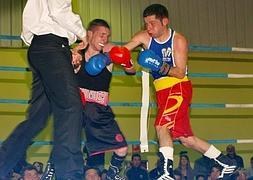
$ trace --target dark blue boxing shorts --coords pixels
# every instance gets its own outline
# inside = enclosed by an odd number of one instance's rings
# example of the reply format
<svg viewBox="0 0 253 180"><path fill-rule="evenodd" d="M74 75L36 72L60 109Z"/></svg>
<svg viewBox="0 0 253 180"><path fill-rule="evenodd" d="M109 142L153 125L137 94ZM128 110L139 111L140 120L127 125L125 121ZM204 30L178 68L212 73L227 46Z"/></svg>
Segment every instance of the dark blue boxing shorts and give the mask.
<svg viewBox="0 0 253 180"><path fill-rule="evenodd" d="M98 154L103 152L112 151L119 148L127 146L127 143L116 121L115 122L115 117L110 106L105 106L95 103L90 102L86 102L84 106L84 126L86 138L86 147L89 155L91 155Z"/></svg>

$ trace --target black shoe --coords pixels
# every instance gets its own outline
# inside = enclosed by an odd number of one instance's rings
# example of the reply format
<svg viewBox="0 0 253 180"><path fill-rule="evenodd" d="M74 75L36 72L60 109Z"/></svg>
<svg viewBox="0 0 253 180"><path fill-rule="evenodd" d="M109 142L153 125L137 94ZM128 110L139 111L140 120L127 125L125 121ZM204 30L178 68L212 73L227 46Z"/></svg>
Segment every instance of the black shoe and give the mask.
<svg viewBox="0 0 253 180"><path fill-rule="evenodd" d="M157 164L157 169L159 173L157 174L159 174L157 178L157 180L174 180L175 178L174 179L173 166L173 161L168 159L165 159L162 153L160 152L159 151L158 155L160 159L158 166Z"/></svg>
<svg viewBox="0 0 253 180"><path fill-rule="evenodd" d="M48 162L44 172L42 175L43 176L39 179L42 180L52 180L54 177L55 172L53 164L50 162Z"/></svg>
<svg viewBox="0 0 253 180"><path fill-rule="evenodd" d="M119 168L115 166L110 165L109 169L106 174L106 180L125 180L125 178L120 176L119 172L120 174L120 172Z"/></svg>
<svg viewBox="0 0 253 180"><path fill-rule="evenodd" d="M233 179L234 174L235 176L236 171L238 168L234 163L233 161L232 161L226 156L222 154L220 155L215 159L214 159L216 162L217 163L221 166L221 173L219 177L218 178L218 179L229 180Z"/></svg>

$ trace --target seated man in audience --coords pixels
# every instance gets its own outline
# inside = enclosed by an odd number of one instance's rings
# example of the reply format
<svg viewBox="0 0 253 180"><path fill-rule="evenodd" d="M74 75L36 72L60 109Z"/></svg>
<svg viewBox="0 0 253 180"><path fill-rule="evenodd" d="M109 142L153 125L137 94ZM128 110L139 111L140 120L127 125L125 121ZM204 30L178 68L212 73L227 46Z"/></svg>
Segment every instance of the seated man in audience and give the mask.
<svg viewBox="0 0 253 180"><path fill-rule="evenodd" d="M98 169L92 167L89 167L85 168L85 173L84 180L101 180L100 173Z"/></svg>
<svg viewBox="0 0 253 180"><path fill-rule="evenodd" d="M217 180L221 173L221 167L217 164L213 165L213 167L211 168L211 172L209 178L207 179L212 180Z"/></svg>
<svg viewBox="0 0 253 180"><path fill-rule="evenodd" d="M202 157L198 159L194 162L194 167L193 172L194 170L194 174L197 178L197 176L201 176L200 175L205 177L206 180L209 175L211 171L211 169L215 163L215 161L210 159L207 157L203 155L202 156Z"/></svg>
<svg viewBox="0 0 253 180"><path fill-rule="evenodd" d="M131 162L131 166L126 173L127 179L130 180L148 180L148 173L146 169L141 165L141 158L140 154L133 154L132 157Z"/></svg>
<svg viewBox="0 0 253 180"><path fill-rule="evenodd" d="M236 153L235 146L231 144L227 146L226 149L227 154L225 155L228 157L235 163L236 163L237 167L242 168L244 168L244 162L241 156L237 155Z"/></svg>
<svg viewBox="0 0 253 180"><path fill-rule="evenodd" d="M37 170L40 178L42 176L43 172L43 163L38 161L36 161L32 164Z"/></svg>
<svg viewBox="0 0 253 180"><path fill-rule="evenodd" d="M40 180L39 174L37 170L34 166L30 165L26 166L25 168L23 168L21 176L22 178L20 179L25 180Z"/></svg>

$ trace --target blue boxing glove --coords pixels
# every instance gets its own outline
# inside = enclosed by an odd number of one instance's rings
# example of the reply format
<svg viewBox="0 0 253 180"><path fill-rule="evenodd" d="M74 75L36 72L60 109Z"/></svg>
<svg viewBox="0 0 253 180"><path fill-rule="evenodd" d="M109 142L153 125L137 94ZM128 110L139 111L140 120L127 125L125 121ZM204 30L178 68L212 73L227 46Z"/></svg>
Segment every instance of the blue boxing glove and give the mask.
<svg viewBox="0 0 253 180"><path fill-rule="evenodd" d="M141 52L140 53L138 58L138 62L142 67L147 68L153 71L157 72L162 75L167 75L171 67L167 63L163 62L161 58L151 50L148 49Z"/></svg>
<svg viewBox="0 0 253 180"><path fill-rule="evenodd" d="M100 53L100 54L95 55L90 58L88 62L85 63L85 67L84 67L88 74L94 76L98 75L106 66L110 61L109 57L104 54Z"/></svg>

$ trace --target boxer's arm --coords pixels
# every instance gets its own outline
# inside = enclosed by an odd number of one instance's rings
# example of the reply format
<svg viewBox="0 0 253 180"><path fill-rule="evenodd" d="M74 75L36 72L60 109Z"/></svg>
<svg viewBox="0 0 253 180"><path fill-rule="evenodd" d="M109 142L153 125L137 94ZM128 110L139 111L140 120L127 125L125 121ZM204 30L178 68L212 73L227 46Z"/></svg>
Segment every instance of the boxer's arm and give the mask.
<svg viewBox="0 0 253 180"><path fill-rule="evenodd" d="M138 47L139 46L144 46L142 47L146 49L148 45L150 38L150 37L146 31L141 31L137 33L136 33L127 44L124 45L124 47L125 47L131 51L132 50Z"/></svg>
<svg viewBox="0 0 253 180"><path fill-rule="evenodd" d="M180 79L185 77L186 71L187 62L188 58L188 44L186 39L185 38L185 37L180 34L176 33L174 39L173 50L173 54L175 63L175 67L171 67L171 68L168 75L173 77L180 78Z"/></svg>

